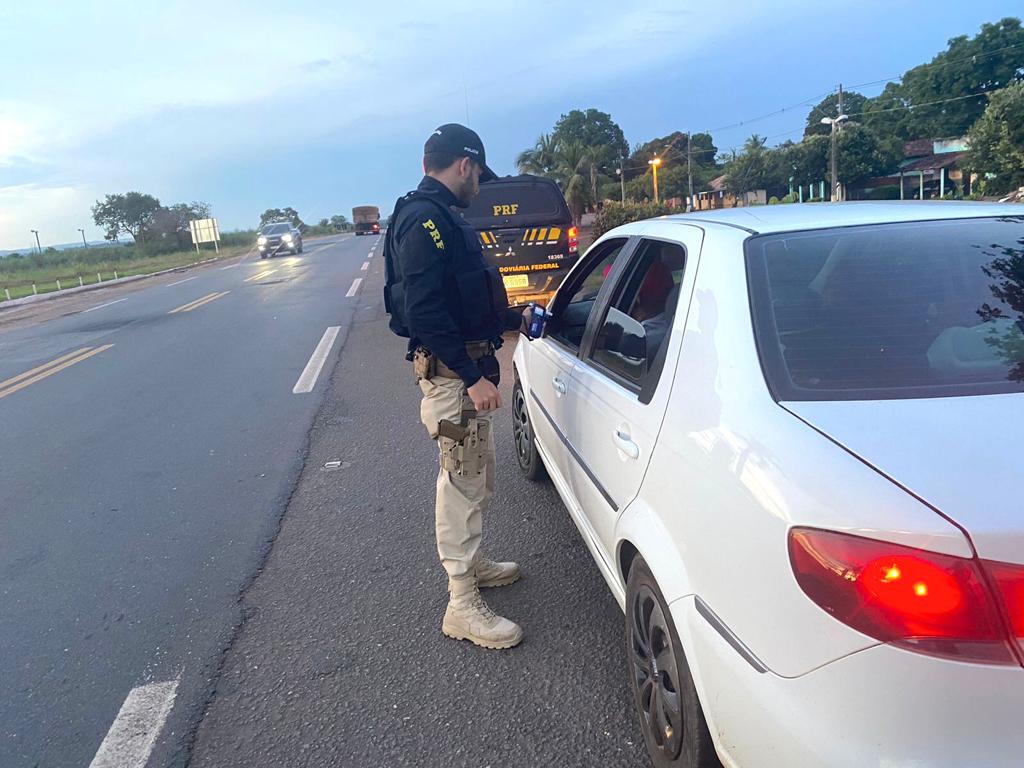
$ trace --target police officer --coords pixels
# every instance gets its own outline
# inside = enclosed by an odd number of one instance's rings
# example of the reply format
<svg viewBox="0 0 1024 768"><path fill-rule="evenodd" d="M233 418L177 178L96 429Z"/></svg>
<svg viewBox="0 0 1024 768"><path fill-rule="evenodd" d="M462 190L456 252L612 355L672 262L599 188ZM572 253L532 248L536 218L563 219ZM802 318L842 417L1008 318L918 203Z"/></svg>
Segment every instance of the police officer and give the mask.
<svg viewBox="0 0 1024 768"><path fill-rule="evenodd" d="M457 124L445 124L436 129L425 143L423 161L424 177L416 189L398 200L387 231L384 250L387 273L385 301L393 332L409 339L408 352L422 394L421 419L431 439L439 443L440 466L436 487L435 528L439 556L448 576L449 600L441 629L448 637L468 640L487 649L513 648L524 635L519 625L494 613L484 601L478 589L513 584L521 574L515 562L496 562L484 557L480 549L483 517L494 492L495 460L490 416L502 403L498 388L498 364L493 352L501 345L502 331L518 327L522 318L510 310L500 274L484 260L478 236L452 208L466 208L478 193L480 184L497 178L487 166L483 144L476 132Z"/></svg>

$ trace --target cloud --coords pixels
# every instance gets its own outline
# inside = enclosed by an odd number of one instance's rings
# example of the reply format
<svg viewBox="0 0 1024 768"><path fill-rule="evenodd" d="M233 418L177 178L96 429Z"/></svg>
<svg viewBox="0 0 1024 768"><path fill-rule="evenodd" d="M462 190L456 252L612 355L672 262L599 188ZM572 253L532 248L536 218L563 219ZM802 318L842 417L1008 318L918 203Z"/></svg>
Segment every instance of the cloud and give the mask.
<svg viewBox="0 0 1024 768"><path fill-rule="evenodd" d="M92 190L72 187L47 187L34 184L13 186L0 187L0 247L27 250L35 245L30 229L39 229L42 245L74 242L79 238L77 227L84 227L94 238L99 233L92 225L90 206L94 203L96 196Z"/></svg>

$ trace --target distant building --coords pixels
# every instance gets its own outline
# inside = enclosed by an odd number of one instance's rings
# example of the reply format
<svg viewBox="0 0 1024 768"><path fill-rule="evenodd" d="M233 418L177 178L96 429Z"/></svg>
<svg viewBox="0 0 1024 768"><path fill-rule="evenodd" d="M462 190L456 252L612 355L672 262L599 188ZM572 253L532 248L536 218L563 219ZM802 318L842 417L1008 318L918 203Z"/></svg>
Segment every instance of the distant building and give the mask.
<svg viewBox="0 0 1024 768"><path fill-rule="evenodd" d="M966 137L907 141L904 145L904 159L894 174L868 180L860 190L849 190L851 199L886 197L901 199L935 199L956 195L965 197L970 194L973 177L962 165L968 149Z"/></svg>
<svg viewBox="0 0 1024 768"><path fill-rule="evenodd" d="M767 204L767 191L762 189L746 192L738 198L726 190L726 178L724 174L710 181L709 190L701 191L695 195L694 210L709 210Z"/></svg>

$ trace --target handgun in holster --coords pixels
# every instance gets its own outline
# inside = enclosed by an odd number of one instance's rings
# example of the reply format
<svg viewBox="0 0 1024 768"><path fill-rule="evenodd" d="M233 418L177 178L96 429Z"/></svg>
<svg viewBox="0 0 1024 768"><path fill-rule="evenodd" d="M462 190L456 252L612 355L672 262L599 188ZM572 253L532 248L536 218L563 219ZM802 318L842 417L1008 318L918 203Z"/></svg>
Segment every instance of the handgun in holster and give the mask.
<svg viewBox="0 0 1024 768"><path fill-rule="evenodd" d="M488 444L490 423L477 417L477 411L468 397L464 396L459 425L447 419L438 422L438 439L442 454L441 461L442 468L461 477L476 477L484 471L486 464L486 448Z"/></svg>

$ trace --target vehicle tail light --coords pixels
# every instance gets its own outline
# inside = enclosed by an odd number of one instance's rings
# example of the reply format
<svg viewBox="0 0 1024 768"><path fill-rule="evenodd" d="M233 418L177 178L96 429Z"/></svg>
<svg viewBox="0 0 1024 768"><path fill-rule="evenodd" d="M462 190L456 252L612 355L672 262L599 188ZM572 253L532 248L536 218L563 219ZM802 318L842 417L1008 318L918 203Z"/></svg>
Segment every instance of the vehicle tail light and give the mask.
<svg viewBox="0 0 1024 768"><path fill-rule="evenodd" d="M1017 664L1000 612L976 561L843 533L796 527L789 534L790 560L798 582L808 597L837 620L871 637L912 651L964 661L997 664ZM1013 598L1024 611L1024 575L1018 570L1011 579ZM1024 612L1019 621L1024 625Z"/></svg>
<svg viewBox="0 0 1024 768"><path fill-rule="evenodd" d="M1024 652L1024 566L990 561L983 561L985 567L996 583L1013 635L1020 648Z"/></svg>
<svg viewBox="0 0 1024 768"><path fill-rule="evenodd" d="M578 253L578 229L575 225L568 229L568 247L569 253Z"/></svg>

